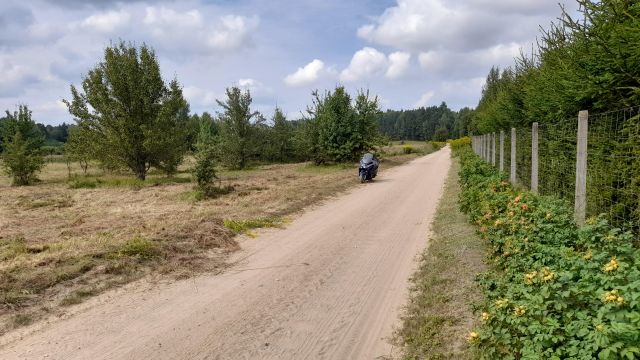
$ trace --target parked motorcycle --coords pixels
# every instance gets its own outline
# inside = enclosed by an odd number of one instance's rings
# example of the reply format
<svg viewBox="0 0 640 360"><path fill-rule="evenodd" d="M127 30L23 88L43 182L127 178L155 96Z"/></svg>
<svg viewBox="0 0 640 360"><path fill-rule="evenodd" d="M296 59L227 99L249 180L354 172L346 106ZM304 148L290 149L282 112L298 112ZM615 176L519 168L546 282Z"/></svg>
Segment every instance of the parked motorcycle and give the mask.
<svg viewBox="0 0 640 360"><path fill-rule="evenodd" d="M376 177L378 169L379 163L378 159L374 155L370 153L366 153L360 161L359 172L359 177L362 184L366 181L369 181Z"/></svg>

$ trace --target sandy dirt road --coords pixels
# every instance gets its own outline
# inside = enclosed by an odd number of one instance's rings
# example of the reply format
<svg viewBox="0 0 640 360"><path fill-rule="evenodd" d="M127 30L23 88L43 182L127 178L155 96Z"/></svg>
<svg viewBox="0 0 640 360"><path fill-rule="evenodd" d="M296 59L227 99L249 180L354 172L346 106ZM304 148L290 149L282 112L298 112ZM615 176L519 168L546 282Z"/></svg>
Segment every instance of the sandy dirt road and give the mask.
<svg viewBox="0 0 640 360"><path fill-rule="evenodd" d="M391 334L407 294L407 279L415 268L417 255L427 244L429 227L450 165L450 150L445 149L390 170L382 168L377 181L359 186L345 195L305 212L284 229L265 231L258 238L243 240L241 250L235 257L236 265L222 275L212 275L141 289L132 286L91 299L82 310L70 317L52 322L18 337L14 334L0 340L0 359L155 359L373 359L387 357L393 350L386 340Z"/></svg>

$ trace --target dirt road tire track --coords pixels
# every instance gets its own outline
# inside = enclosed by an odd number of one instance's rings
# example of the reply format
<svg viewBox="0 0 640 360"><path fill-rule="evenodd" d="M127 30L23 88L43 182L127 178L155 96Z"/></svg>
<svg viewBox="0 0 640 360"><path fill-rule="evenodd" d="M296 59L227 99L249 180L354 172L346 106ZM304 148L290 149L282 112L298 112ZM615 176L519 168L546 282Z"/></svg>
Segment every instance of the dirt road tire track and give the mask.
<svg viewBox="0 0 640 360"><path fill-rule="evenodd" d="M407 279L415 267L416 256L427 244L429 227L450 165L450 150L445 149L389 171L382 169L376 182L362 185L347 194L303 214L283 230L272 230L242 242L243 250L236 255L237 264L223 275L205 276L137 291L132 287L114 294L106 294L91 300L84 310L68 318L53 322L21 337L14 335L0 339L0 359L367 359L388 356L392 350L387 341L398 318L398 311L406 299Z"/></svg>

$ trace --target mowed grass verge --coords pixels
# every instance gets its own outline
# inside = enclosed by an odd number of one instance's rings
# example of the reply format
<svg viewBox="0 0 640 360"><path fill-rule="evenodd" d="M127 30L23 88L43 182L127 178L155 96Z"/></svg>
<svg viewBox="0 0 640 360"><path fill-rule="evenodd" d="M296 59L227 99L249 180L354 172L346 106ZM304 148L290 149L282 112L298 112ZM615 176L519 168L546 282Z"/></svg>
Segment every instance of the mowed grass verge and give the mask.
<svg viewBox="0 0 640 360"><path fill-rule="evenodd" d="M252 229L264 227L278 227L286 225L286 217L354 186L358 186L356 165L313 166L307 163L257 166L248 170L219 172L221 186L233 188L231 192L208 200L196 201L190 176L185 165L175 177L168 178L160 174L152 174L143 183L123 174L106 174L92 167L88 175L82 175L76 163L72 167L73 176L69 179L67 166L61 161L48 163L40 175L41 183L27 187L10 187L8 177L0 176L0 335L16 327L28 324L47 314L59 314L67 306L79 303L89 297L148 275L177 278L183 278L205 271L214 273L224 271L228 255L240 248L234 238L236 234L253 235ZM415 158L417 154L388 156L383 160L381 172Z"/></svg>
<svg viewBox="0 0 640 360"><path fill-rule="evenodd" d="M479 288L475 282L475 276L486 268L483 262L485 252L484 243L476 234L475 228L469 222L466 216L459 211L458 198L460 191L458 181L459 161L453 159L442 198L432 225L432 235L428 247L421 256L419 267L410 280L411 285L409 301L401 316L401 327L396 331L394 342L400 348L404 359L474 359L472 349L467 345L466 338L474 323L475 319L472 308L474 303L478 303L482 296Z"/></svg>

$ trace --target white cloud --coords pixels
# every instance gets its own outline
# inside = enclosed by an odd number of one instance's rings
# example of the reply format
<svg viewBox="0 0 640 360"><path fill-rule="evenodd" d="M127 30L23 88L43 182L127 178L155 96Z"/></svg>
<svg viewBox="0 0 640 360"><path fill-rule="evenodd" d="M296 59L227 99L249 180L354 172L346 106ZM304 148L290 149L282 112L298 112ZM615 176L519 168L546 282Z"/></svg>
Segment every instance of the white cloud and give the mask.
<svg viewBox="0 0 640 360"><path fill-rule="evenodd" d="M428 106L430 101L433 97L435 95L434 91L429 91L425 93L420 97L420 99L415 103L415 107L417 108L422 107L426 107Z"/></svg>
<svg viewBox="0 0 640 360"><path fill-rule="evenodd" d="M217 106L216 99L224 99L224 95L216 93L215 92L198 87L194 86L185 86L183 89L183 94L185 98L189 103L194 104L201 107L213 107Z"/></svg>
<svg viewBox="0 0 640 360"><path fill-rule="evenodd" d="M164 6L158 7L148 6L143 22L155 37L156 41L164 43L168 48L179 49L190 48L190 49L222 51L235 50L247 46L251 41L251 36L259 24L259 18L234 15L226 15L218 18L204 20L202 13L198 10L190 10L181 12Z"/></svg>
<svg viewBox="0 0 640 360"><path fill-rule="evenodd" d="M321 60L315 59L303 67L297 69L297 71L292 74L287 75L284 80L285 83L290 86L302 86L307 85L313 83L318 80L319 77L324 68L324 64Z"/></svg>
<svg viewBox="0 0 640 360"><path fill-rule="evenodd" d="M388 61L385 54L371 47L365 47L354 54L348 67L341 72L340 76L340 80L347 82L350 82L359 80L383 73L388 69Z"/></svg>
<svg viewBox="0 0 640 360"><path fill-rule="evenodd" d="M89 16L80 23L81 27L93 29L102 32L109 33L128 25L131 19L131 15L127 12L123 10L118 11L110 11L103 13Z"/></svg>
<svg viewBox="0 0 640 360"><path fill-rule="evenodd" d="M418 57L418 61L421 67L428 73L446 76L451 79L458 78L465 78L476 75L479 68L485 74L489 68L495 65L502 66L513 64L514 58L520 55L520 50L525 44L511 43L507 44L499 44L491 47L469 51L437 51L421 52Z"/></svg>
<svg viewBox="0 0 640 360"><path fill-rule="evenodd" d="M423 52L445 49L458 51L480 49L509 41L530 41L537 30L539 24L547 23L552 15L558 14L557 0L524 0L520 1L504 0L470 0L464 1L430 0L397 0L397 4L387 9L370 23L360 27L357 32L358 36L370 42L408 51Z"/></svg>
<svg viewBox="0 0 640 360"><path fill-rule="evenodd" d="M177 28L200 28L203 24L201 13L197 10L192 10L184 12L180 12L163 6L157 7L150 6L146 8L146 13L142 23L155 28L154 29L161 31L165 28L167 32Z"/></svg>
<svg viewBox="0 0 640 360"><path fill-rule="evenodd" d="M239 48L246 44L250 38L251 32L257 28L259 21L257 17L249 18L242 16L229 15L220 18L220 23L209 37L208 40L208 45L215 49L222 49L222 50Z"/></svg>
<svg viewBox="0 0 640 360"><path fill-rule="evenodd" d="M240 87L250 88L258 86L259 83L255 80L250 78L245 78L247 79L239 79L238 83Z"/></svg>
<svg viewBox="0 0 640 360"><path fill-rule="evenodd" d="M406 52L395 52L390 54L389 55L389 67L386 72L385 76L390 79L395 79L399 78L404 75L409 67L409 63L411 55Z"/></svg>

